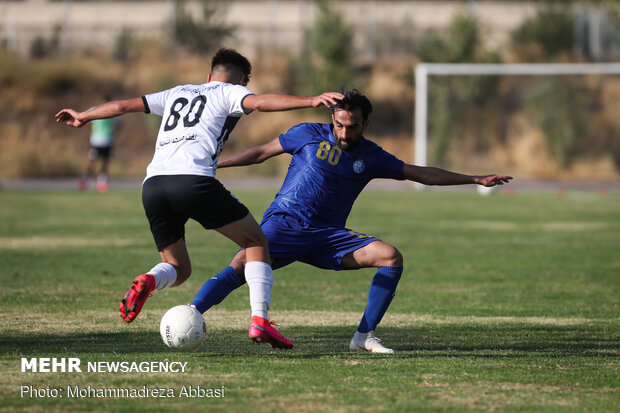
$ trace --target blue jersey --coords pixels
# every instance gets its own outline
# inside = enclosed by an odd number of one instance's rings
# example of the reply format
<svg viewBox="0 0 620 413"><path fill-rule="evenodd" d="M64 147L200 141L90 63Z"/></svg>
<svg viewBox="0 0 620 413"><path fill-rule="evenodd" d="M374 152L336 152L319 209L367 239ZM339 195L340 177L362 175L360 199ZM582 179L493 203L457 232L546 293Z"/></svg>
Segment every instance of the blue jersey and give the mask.
<svg viewBox="0 0 620 413"><path fill-rule="evenodd" d="M281 213L292 215L307 225L317 228L344 227L348 216L355 201L365 186L374 178L385 178L404 180L403 162L374 143L362 137L358 146L351 150L342 150L337 144L333 135L330 124L314 123L303 123L293 127L279 138L284 151L293 155L285 180L275 199L265 214L265 219L274 214Z"/></svg>

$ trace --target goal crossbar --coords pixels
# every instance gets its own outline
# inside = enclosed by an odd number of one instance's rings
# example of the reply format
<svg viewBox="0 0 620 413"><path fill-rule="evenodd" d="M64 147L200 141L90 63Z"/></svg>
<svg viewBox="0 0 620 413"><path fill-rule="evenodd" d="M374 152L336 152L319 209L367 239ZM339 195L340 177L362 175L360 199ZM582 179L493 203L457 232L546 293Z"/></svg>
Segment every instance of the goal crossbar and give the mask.
<svg viewBox="0 0 620 413"><path fill-rule="evenodd" d="M452 64L432 63L421 63L416 66L415 73L415 98L413 159L415 164L421 166L427 166L427 133L428 77L432 75L446 76L455 75L549 75L620 74L620 63L543 63L521 64L481 64L459 63Z"/></svg>

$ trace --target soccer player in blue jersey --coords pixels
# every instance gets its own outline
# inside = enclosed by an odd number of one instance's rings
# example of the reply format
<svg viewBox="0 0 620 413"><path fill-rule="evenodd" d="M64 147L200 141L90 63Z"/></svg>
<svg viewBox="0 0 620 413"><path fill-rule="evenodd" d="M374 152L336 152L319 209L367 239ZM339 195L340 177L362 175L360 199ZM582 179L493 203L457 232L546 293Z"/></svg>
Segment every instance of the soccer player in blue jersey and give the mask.
<svg viewBox="0 0 620 413"><path fill-rule="evenodd" d="M322 269L345 270L373 267L377 269L369 289L367 306L356 332L350 343L350 349L393 354L393 350L384 346L373 333L391 302L403 270L403 256L395 247L376 238L346 228L345 224L355 200L368 182L376 178L406 179L428 185L446 185L477 184L490 187L508 182L513 177L496 175L474 176L459 174L436 168L406 164L363 136L372 108L370 101L357 90L344 92L344 98L333 107L332 124L304 123L297 125L269 143L243 151L220 162L218 167L225 167L255 164L285 152L293 155L284 183L264 215L261 227L269 241L269 252L274 270L298 260ZM239 250L230 265L205 283L191 303L202 313L220 302L230 293L244 283L245 250Z"/></svg>

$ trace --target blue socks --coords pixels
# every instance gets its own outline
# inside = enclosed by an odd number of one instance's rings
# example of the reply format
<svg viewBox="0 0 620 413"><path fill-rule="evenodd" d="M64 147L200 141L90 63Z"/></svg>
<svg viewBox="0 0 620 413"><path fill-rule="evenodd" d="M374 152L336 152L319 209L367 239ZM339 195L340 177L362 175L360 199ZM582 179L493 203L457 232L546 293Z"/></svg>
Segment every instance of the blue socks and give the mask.
<svg viewBox="0 0 620 413"><path fill-rule="evenodd" d="M213 306L219 303L234 290L242 285L244 282L240 276L232 267L228 266L219 273L204 283L200 290L196 295L192 303L200 313L203 313Z"/></svg>
<svg viewBox="0 0 620 413"><path fill-rule="evenodd" d="M374 277L369 290L368 299L368 303L361 321L357 330L361 333L367 333L372 330L374 330L381 320L395 295L395 291L403 271L403 266L396 267L379 267ZM200 313L203 313L213 306L218 304L233 291L242 285L245 281L242 275L239 275L232 267L228 266L219 273L210 279L206 281L200 290L196 295L192 303Z"/></svg>
<svg viewBox="0 0 620 413"><path fill-rule="evenodd" d="M381 320L395 295L395 291L404 268L401 266L389 267L385 266L378 268L370 287L368 297L368 303L361 321L358 327L357 331L361 333L367 333L372 330L374 330Z"/></svg>

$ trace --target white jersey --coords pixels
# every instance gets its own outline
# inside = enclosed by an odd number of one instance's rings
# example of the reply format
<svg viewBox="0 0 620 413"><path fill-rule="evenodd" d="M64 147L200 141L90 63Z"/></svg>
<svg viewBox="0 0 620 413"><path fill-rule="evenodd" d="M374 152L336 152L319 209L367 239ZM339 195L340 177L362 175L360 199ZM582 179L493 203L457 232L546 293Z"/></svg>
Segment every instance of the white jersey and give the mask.
<svg viewBox="0 0 620 413"><path fill-rule="evenodd" d="M158 175L186 175L215 176L217 161L226 140L239 119L245 112L242 106L243 99L252 92L244 86L214 81L201 85L183 85L160 92L143 96L145 112L163 116L158 135L154 156L147 169L147 178Z"/></svg>

